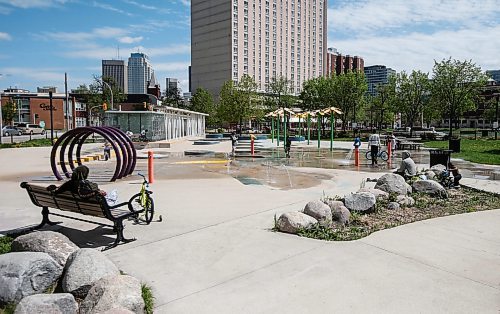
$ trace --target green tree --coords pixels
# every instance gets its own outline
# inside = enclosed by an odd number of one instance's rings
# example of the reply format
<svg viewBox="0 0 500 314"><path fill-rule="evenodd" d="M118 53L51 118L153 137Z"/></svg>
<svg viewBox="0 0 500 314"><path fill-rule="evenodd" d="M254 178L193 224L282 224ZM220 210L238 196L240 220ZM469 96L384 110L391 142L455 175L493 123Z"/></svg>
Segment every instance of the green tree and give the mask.
<svg viewBox="0 0 500 314"><path fill-rule="evenodd" d="M15 116L17 111L16 104L10 100L1 106L2 113L2 117L4 124L11 124Z"/></svg>
<svg viewBox="0 0 500 314"><path fill-rule="evenodd" d="M193 95L191 99L191 105L190 110L210 114L207 118L207 124L212 125L218 122L216 117L213 98L210 92L202 88L198 88Z"/></svg>
<svg viewBox="0 0 500 314"><path fill-rule="evenodd" d="M274 110L279 108L283 108L288 107L294 104L294 100L291 83L286 77L281 76L277 77L273 77L269 84L269 96L272 101L270 102L274 107L269 109Z"/></svg>
<svg viewBox="0 0 500 314"><path fill-rule="evenodd" d="M387 83L379 84L375 87L376 95L370 99L370 113L372 116L378 129L381 129L383 124L392 123L395 111L395 100L396 80L396 76L390 76Z"/></svg>
<svg viewBox="0 0 500 314"><path fill-rule="evenodd" d="M471 60L462 61L449 58L440 62L435 62L433 69L433 78L431 88L433 101L444 115L449 118L449 136L452 137L453 131L453 121L461 116L464 112L476 109L476 101L480 96L480 89L486 84L487 76L482 72L480 67L475 65Z"/></svg>
<svg viewBox="0 0 500 314"><path fill-rule="evenodd" d="M362 112L365 102L365 97L368 86L363 73L361 72L350 72L336 76L332 76L332 91L324 101L327 106L331 106L332 105L339 108L342 112L341 118L343 123L343 129L345 132L347 125L347 121L357 122L357 114Z"/></svg>
<svg viewBox="0 0 500 314"><path fill-rule="evenodd" d="M429 81L428 74L420 71L414 71L409 75L404 71L397 74L396 79L395 108L400 112L401 112L405 119L407 124L411 127L410 132L410 137L412 136L414 123L421 117L424 109L429 103L430 84Z"/></svg>
<svg viewBox="0 0 500 314"><path fill-rule="evenodd" d="M219 104L217 107L217 115L220 120L231 123L238 123L240 131L244 120L251 119L256 114L257 108L256 93L257 85L252 77L245 75L241 78L239 83L235 83L232 81L227 81L222 88L219 97Z"/></svg>
<svg viewBox="0 0 500 314"><path fill-rule="evenodd" d="M178 108L187 109L185 105L184 100L181 95L181 91L179 88L175 87L167 90L165 95L162 100L162 103L165 105Z"/></svg>

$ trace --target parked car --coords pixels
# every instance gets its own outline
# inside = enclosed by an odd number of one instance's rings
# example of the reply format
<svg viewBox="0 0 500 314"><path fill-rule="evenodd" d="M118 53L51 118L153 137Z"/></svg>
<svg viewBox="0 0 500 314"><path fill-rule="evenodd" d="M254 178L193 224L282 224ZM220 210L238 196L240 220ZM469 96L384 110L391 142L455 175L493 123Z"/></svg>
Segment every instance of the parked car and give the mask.
<svg viewBox="0 0 500 314"><path fill-rule="evenodd" d="M23 134L45 134L45 129L40 126L36 124L19 123L18 122L17 127L22 133Z"/></svg>
<svg viewBox="0 0 500 314"><path fill-rule="evenodd" d="M18 135L22 135L22 131L17 128L17 127L8 125L2 128L2 136Z"/></svg>

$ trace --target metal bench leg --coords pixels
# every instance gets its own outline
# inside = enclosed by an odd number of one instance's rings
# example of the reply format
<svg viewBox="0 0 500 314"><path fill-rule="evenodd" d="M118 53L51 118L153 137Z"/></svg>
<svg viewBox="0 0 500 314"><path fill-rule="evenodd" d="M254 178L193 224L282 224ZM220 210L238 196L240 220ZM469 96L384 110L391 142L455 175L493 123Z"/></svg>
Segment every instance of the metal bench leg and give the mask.
<svg viewBox="0 0 500 314"><path fill-rule="evenodd" d="M135 238L129 239L125 238L123 234L124 227L123 224L123 220L118 220L114 222L114 226L113 229L117 234L117 236L113 244L110 245L105 247L102 251L104 251L115 247L121 242L128 243L136 240Z"/></svg>
<svg viewBox="0 0 500 314"><path fill-rule="evenodd" d="M35 227L35 229L39 229L41 228L46 224L53 225L57 224L56 222L52 222L49 218L49 212L48 207L43 207L42 210L42 217L43 215L42 221L39 225Z"/></svg>

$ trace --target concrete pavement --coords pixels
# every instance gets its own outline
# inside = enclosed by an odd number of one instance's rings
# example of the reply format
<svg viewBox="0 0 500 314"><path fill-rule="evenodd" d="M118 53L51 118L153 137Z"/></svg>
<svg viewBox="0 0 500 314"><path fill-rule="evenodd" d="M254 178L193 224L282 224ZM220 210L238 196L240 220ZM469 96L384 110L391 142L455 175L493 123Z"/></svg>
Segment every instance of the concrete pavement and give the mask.
<svg viewBox="0 0 500 314"><path fill-rule="evenodd" d="M164 221L146 226L126 224L125 235L139 240L105 252L125 272L136 276L153 287L157 313L347 313L359 312L380 313L497 313L500 309L500 210L474 213L428 220L378 232L358 241L346 242L325 242L272 232L273 217L287 211L300 209L309 201L328 195L343 194L357 190L362 179L384 174L331 169L299 169L303 172L326 174L331 178L312 188L283 190L253 185L245 185L226 175L205 173L202 166L181 166L166 164L152 187L157 213L163 215ZM41 220L40 210L30 203L25 191L19 188L19 180L49 176L48 148L0 150L0 231L37 223ZM65 219L56 219L64 222L54 228L66 234L79 245L99 248L113 240L113 234L108 229ZM126 198L139 189L139 178L135 177L112 184L102 184L103 189L117 188L121 199ZM477 179L470 184L481 184L500 193L499 184ZM172 151L181 151L190 146L186 141L172 146ZM230 151L230 143L223 142L219 150ZM185 178L172 175L180 170L186 173ZM138 167L143 169L146 161L139 161Z"/></svg>

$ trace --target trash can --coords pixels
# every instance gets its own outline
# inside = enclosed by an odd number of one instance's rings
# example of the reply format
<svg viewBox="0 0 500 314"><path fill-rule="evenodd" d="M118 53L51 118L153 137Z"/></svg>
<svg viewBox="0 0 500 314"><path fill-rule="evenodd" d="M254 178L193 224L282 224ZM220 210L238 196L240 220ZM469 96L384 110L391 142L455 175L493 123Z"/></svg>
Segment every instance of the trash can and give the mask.
<svg viewBox="0 0 500 314"><path fill-rule="evenodd" d="M447 167L450 160L450 155L452 151L450 150L435 149L431 149L430 151L429 149L430 155L430 167L439 164L443 165Z"/></svg>
<svg viewBox="0 0 500 314"><path fill-rule="evenodd" d="M461 139L459 138L450 138L449 141L449 148L452 152L456 152L456 153L460 152L460 143Z"/></svg>

